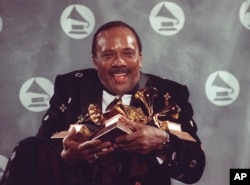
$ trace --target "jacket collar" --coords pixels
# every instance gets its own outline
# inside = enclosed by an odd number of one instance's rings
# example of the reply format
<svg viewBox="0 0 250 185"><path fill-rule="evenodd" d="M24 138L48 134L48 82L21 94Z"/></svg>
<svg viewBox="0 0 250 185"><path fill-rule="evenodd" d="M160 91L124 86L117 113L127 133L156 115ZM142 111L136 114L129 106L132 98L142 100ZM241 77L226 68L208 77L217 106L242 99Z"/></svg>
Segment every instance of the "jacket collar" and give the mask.
<svg viewBox="0 0 250 185"><path fill-rule="evenodd" d="M91 104L96 104L100 106L101 109L102 101L102 96L103 90L104 88L99 79L96 71L92 70L91 72L87 72L83 74L83 80L81 84L80 95L81 111L83 115L86 115L88 111L88 106ZM135 94L137 90L141 89L149 85L149 79L147 75L141 72L140 74L140 78L138 82L132 91L132 97L130 106L131 105L137 107L142 105L142 101L135 99L134 93Z"/></svg>

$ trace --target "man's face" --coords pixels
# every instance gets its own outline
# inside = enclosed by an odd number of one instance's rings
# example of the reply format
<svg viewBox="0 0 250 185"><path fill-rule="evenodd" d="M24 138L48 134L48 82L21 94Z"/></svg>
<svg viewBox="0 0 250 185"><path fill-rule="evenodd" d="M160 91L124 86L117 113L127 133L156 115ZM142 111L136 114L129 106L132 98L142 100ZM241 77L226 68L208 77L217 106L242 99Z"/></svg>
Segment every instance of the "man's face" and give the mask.
<svg viewBox="0 0 250 185"><path fill-rule="evenodd" d="M100 79L105 88L112 93L117 95L121 95L127 93L132 90L138 81L140 76L141 61L142 59L141 53L139 53L138 46L136 39L133 33L128 28L124 27L117 27L102 32L97 36L96 55L97 56L93 56L93 61L95 65Z"/></svg>

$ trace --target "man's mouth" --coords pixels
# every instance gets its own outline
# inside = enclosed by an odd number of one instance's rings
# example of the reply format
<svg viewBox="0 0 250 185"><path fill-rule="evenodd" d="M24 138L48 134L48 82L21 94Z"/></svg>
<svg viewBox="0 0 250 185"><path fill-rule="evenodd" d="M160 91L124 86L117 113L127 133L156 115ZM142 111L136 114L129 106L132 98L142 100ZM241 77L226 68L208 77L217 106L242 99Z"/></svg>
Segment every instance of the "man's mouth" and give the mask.
<svg viewBox="0 0 250 185"><path fill-rule="evenodd" d="M117 82L124 82L124 81L126 78L129 72L129 71L130 70L126 69L122 68L124 69L112 69L110 72L110 74L115 78L113 79Z"/></svg>
<svg viewBox="0 0 250 185"><path fill-rule="evenodd" d="M117 74L113 74L114 80L119 83L125 82L123 81L126 79L127 73L119 73Z"/></svg>
<svg viewBox="0 0 250 185"><path fill-rule="evenodd" d="M120 73L116 74L113 74L114 77L122 77L127 75L127 73Z"/></svg>

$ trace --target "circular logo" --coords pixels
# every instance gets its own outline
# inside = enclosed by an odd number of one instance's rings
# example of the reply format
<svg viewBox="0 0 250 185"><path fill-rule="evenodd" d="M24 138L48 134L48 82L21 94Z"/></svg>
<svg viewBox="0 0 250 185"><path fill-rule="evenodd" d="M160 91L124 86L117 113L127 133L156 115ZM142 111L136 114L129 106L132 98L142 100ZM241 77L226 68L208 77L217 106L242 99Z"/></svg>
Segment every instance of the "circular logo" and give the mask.
<svg viewBox="0 0 250 185"><path fill-rule="evenodd" d="M153 29L158 33L165 36L170 36L176 34L182 29L184 25L185 19L184 13L180 6L172 2L161 2L157 4L156 4L151 11L149 18L150 23Z"/></svg>
<svg viewBox="0 0 250 185"><path fill-rule="evenodd" d="M205 89L207 97L213 104L220 106L225 106L230 104L234 102L237 98L239 94L240 90L240 86L238 81L235 76L225 71L217 71L213 73L208 77L208 78L205 85Z"/></svg>
<svg viewBox="0 0 250 185"><path fill-rule="evenodd" d="M0 156L0 181L3 175L3 173L7 165L8 160L5 156L1 155Z"/></svg>
<svg viewBox="0 0 250 185"><path fill-rule="evenodd" d="M53 85L48 79L40 77L36 77L28 80L23 84L20 90L19 97L21 102L24 107L31 111L36 112L40 112L48 109L49 105L49 101L51 97L53 94Z"/></svg>
<svg viewBox="0 0 250 185"><path fill-rule="evenodd" d="M63 12L60 20L61 26L64 32L70 37L74 39L82 39L86 37L93 31L95 24L95 19L94 15L91 10L87 7L82 5L74 4L76 5L71 5L66 8Z"/></svg>
<svg viewBox="0 0 250 185"><path fill-rule="evenodd" d="M1 16L0 17L0 33L2 30L3 26L3 22Z"/></svg>
<svg viewBox="0 0 250 185"><path fill-rule="evenodd" d="M244 2L241 7L239 13L240 20L242 24L245 28L250 29L250 0L248 0Z"/></svg>

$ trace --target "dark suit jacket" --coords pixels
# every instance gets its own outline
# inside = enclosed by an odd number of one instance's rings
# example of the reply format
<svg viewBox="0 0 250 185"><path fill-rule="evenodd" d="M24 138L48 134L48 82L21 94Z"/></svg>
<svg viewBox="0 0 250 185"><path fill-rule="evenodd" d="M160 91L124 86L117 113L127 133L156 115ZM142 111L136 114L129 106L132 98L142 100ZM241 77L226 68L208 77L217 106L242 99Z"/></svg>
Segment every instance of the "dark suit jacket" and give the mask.
<svg viewBox="0 0 250 185"><path fill-rule="evenodd" d="M170 184L170 177L186 183L194 183L200 179L205 165L205 156L201 147L201 143L197 135L196 136L197 129L196 125L192 118L193 112L191 105L188 101L189 93L187 87L166 79L163 79L154 75L141 73L141 77L138 83L132 92L133 95L138 89L146 87L156 87L158 90L158 95L154 102L154 111L158 112L164 108L164 94L168 93L171 97L170 102L177 104L180 108L180 115L177 121L181 124L182 130L187 132L195 138L197 142L192 142L180 139L174 135L170 134L170 143L166 151L167 153L167 158L161 166L157 161L153 153L138 157L148 164L149 168L148 173L134 178L133 182L139 181L143 184L151 184L166 185ZM102 102L102 93L104 88L100 82L96 72L94 69L86 69L72 72L64 75L60 75L56 76L54 94L50 102L50 107L49 109L43 118L42 124L37 134L39 137L49 138L53 133L68 129L70 125L76 122L83 116L86 115L89 104L93 103L98 104L101 108ZM144 104L133 97L130 104L136 107L141 107L145 110ZM90 123L87 126L92 130L98 129L96 125ZM61 142L59 142L59 150L61 150ZM130 171L126 168L125 166L125 171Z"/></svg>

